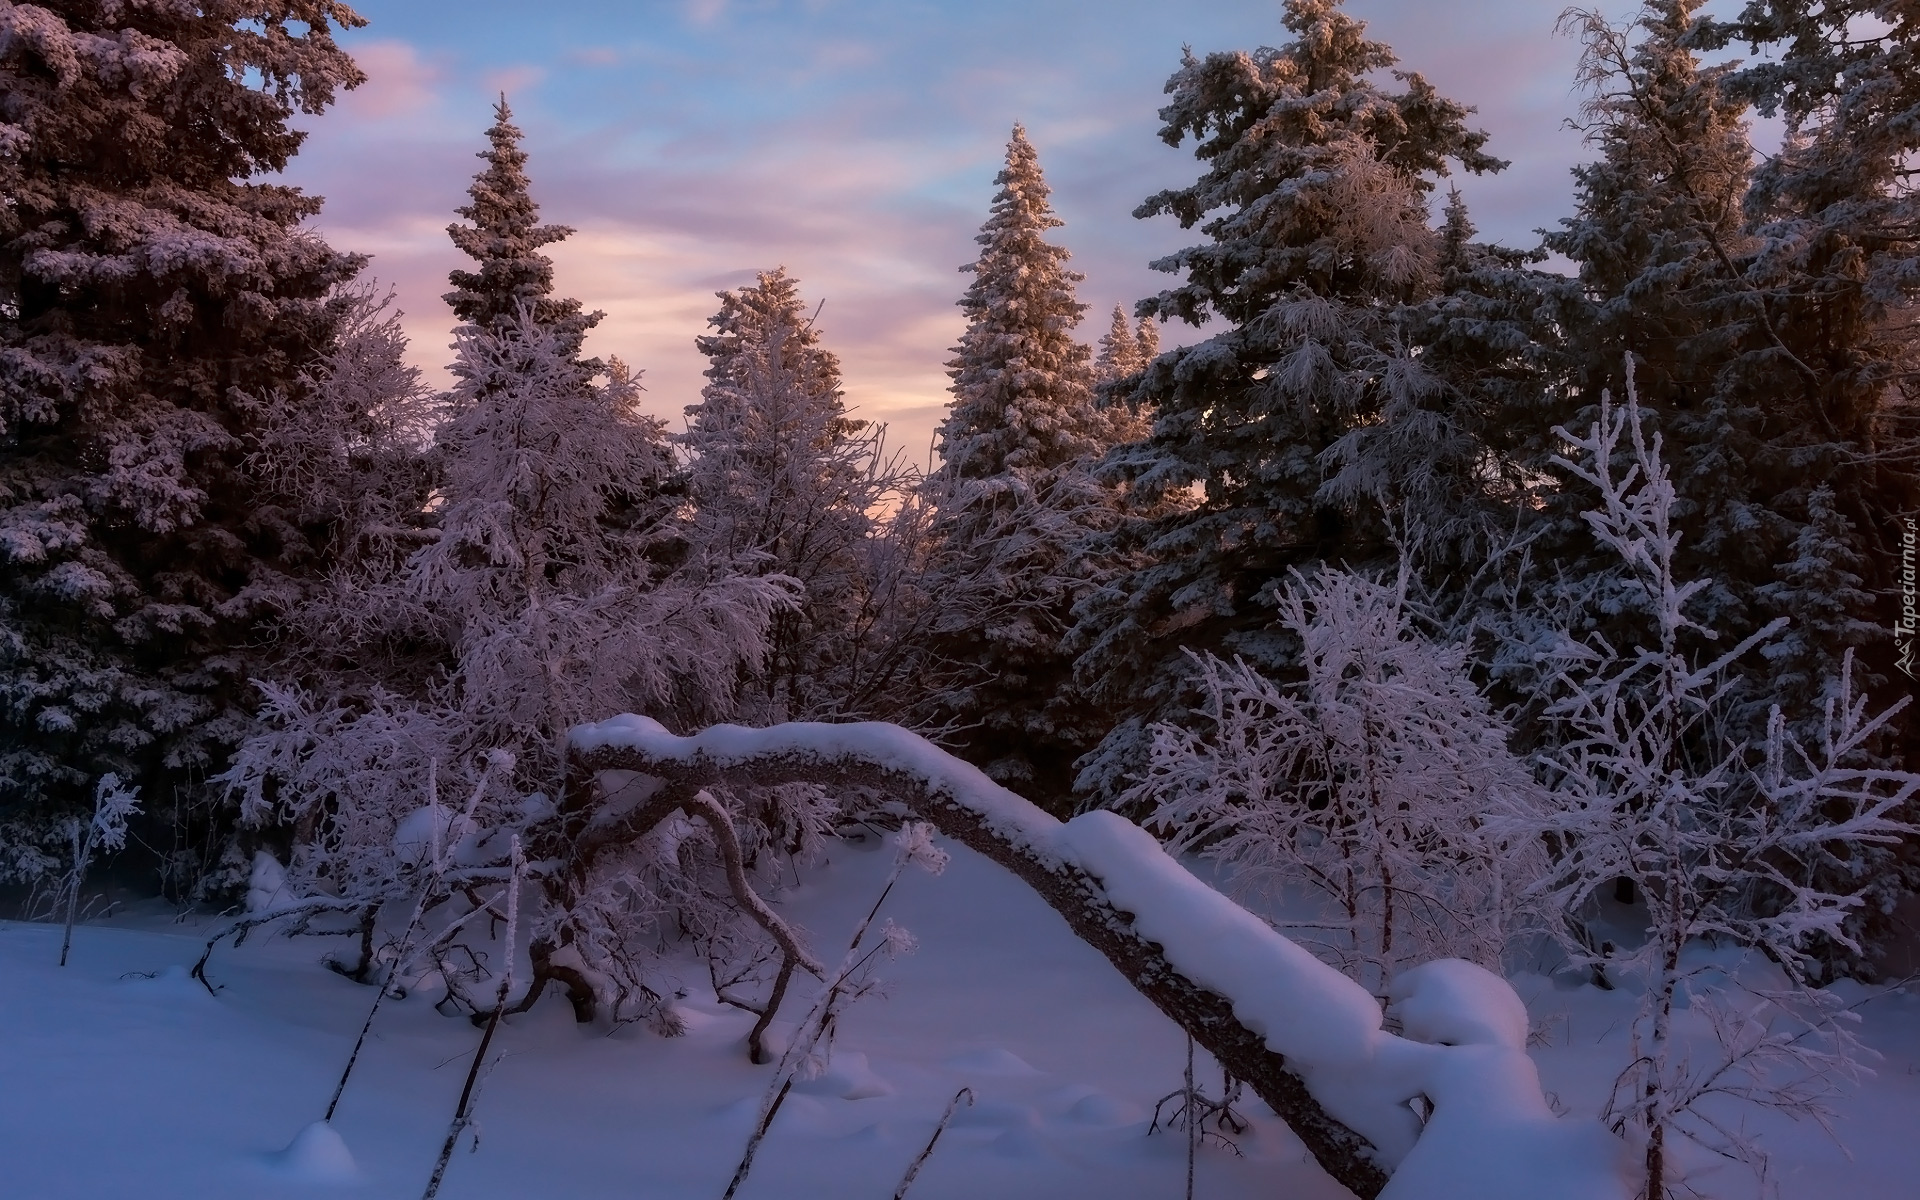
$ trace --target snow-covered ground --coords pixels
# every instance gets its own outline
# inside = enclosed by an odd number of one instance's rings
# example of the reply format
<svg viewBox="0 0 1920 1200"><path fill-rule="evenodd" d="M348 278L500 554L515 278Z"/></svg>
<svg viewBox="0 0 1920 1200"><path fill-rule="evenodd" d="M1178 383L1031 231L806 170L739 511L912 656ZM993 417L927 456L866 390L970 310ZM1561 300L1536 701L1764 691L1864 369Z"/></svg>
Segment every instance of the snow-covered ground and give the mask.
<svg viewBox="0 0 1920 1200"><path fill-rule="evenodd" d="M216 999L185 975L205 935L151 913L79 929L71 967L58 969L58 928L0 922L0 1159L9 1200L247 1200L324 1195L413 1198L423 1190L478 1035L466 1022L437 1015L426 992L386 1005L334 1123L354 1161L352 1179L330 1178L324 1155L295 1163L276 1154L320 1114L372 994L317 965L332 940L259 940L216 956L210 973L224 987ZM915 1200L1044 1197L1162 1200L1184 1192L1185 1136L1145 1135L1153 1101L1180 1085L1185 1039L1015 880L957 846L943 876L904 875L883 911L918 936L920 951L886 966L887 996L864 1000L845 1014L834 1068L789 1097L740 1197L889 1197L957 1088L971 1086L978 1103L960 1112L911 1190ZM741 1153L772 1068L749 1065L742 1045L751 1017L714 1001L701 968L683 970L685 1037L580 1028L558 995L506 1025L494 1042L503 1057L479 1101L480 1147L454 1157L443 1197L718 1199ZM1852 1160L1814 1127L1781 1122L1765 1134L1785 1198L1912 1196L1920 1158L1920 995L1891 994L1862 1005L1866 1040L1884 1055L1875 1075L1845 1099L1840 1130ZM1622 1060L1632 998L1531 976L1516 981L1530 1007L1544 1082L1574 1112L1596 1110ZM1261 1197L1327 1200L1344 1195L1251 1097L1238 1155L1213 1145L1200 1154L1197 1194L1210 1200ZM871 903L893 858L886 846L839 845L784 902L823 951L835 951ZM1752 1177L1733 1166L1693 1181L1721 1198L1754 1194ZM1202 1058L1201 1086L1217 1093L1218 1076Z"/></svg>

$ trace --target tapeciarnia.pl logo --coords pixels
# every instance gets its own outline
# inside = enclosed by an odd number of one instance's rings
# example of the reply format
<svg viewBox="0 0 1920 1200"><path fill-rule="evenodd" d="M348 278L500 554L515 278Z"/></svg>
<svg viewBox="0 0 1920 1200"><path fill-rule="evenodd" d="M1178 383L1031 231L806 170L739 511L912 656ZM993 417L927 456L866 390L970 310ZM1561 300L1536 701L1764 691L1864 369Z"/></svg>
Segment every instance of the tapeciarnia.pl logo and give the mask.
<svg viewBox="0 0 1920 1200"><path fill-rule="evenodd" d="M1916 568L1916 517L1911 515L1904 518L1901 534L1900 611L1894 630L1897 668L1910 679L1920 678L1916 676L1916 641L1920 631L1920 606L1917 601Z"/></svg>

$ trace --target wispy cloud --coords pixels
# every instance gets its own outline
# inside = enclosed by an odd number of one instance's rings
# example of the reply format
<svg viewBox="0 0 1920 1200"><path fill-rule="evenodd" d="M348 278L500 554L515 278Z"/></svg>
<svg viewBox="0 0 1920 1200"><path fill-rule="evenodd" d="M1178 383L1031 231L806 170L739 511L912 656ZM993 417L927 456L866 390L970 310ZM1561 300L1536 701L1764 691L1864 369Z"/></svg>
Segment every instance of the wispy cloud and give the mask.
<svg viewBox="0 0 1920 1200"><path fill-rule="evenodd" d="M880 0L586 0L556 9L492 0L360 0L373 28L346 40L373 78L318 123L291 177L330 198L319 225L338 246L374 253L374 273L398 286L421 363L442 366L452 318L439 298L459 258L443 232L475 171L493 94L506 85L527 138L536 192L547 218L580 229L554 252L560 288L608 314L589 345L643 367L652 407L674 419L697 395L703 363L692 344L716 305L712 292L749 281L753 271L786 264L811 298L827 300L821 323L845 366L850 397L867 415L894 421L899 445L923 445L945 402L944 362L961 328L957 300L1011 124L1023 121L1040 150L1094 319L1173 282L1145 265L1193 239L1169 220L1135 221L1130 212L1147 194L1194 178L1190 148L1170 149L1157 139L1161 86L1187 42L1199 53L1275 43L1285 37L1274 0L1223 0L1204 6L1169 6L1148 0L992 0L930 5ZM1478 107L1494 152L1517 162L1505 175L1463 183L1483 233L1520 246L1563 213L1580 139L1561 125L1577 103L1569 88L1576 47L1551 33L1555 7L1535 0L1350 0L1349 8L1446 94Z"/></svg>

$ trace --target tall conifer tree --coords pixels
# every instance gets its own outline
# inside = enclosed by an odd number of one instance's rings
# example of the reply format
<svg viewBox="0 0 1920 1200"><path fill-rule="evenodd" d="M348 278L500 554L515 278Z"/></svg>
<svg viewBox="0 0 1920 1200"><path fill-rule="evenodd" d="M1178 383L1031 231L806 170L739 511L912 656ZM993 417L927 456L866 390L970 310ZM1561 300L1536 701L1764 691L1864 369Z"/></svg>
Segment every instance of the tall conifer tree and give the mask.
<svg viewBox="0 0 1920 1200"><path fill-rule="evenodd" d="M1077 545L1114 516L1112 497L1088 478L1084 465L1111 442L1117 423L1093 404L1094 375L1087 348L1072 336L1086 309L1074 292L1082 276L1065 268L1068 252L1046 238L1063 223L1054 214L1036 153L1023 128L1014 127L990 216L978 236L979 258L964 268L975 277L959 303L969 320L949 367L953 400L940 432L941 465L928 477L927 493L935 506L933 560L926 587L940 620L927 648L938 687L925 719L947 730L958 751L999 780L1043 803L1066 804L1074 762L1097 738L1102 720L1071 684L1071 658L1061 645L1072 607L1092 587L1092 567L1078 554Z"/></svg>
<svg viewBox="0 0 1920 1200"><path fill-rule="evenodd" d="M328 293L361 265L301 227L321 201L283 184L255 181L285 168L305 136L291 120L320 112L363 77L332 34L364 22L335 0L211 0L187 5L61 0L0 6L0 389L0 812L22 817L79 801L92 777L109 768L144 784L150 797L187 794L247 728L247 638L255 620L288 596L285 577L308 548L241 465L261 420L257 398L292 379L328 344L342 304Z"/></svg>
<svg viewBox="0 0 1920 1200"><path fill-rule="evenodd" d="M1200 493L1197 503L1130 529L1127 544L1149 561L1084 606L1075 634L1081 678L1120 710L1140 714L1110 735L1082 781L1107 796L1145 760L1144 717L1176 715L1187 644L1279 668L1290 656L1272 626L1270 597L1289 567L1332 559L1360 563L1389 553L1382 515L1365 487L1330 494L1331 453L1345 435L1387 413L1397 394L1422 378L1407 345L1410 308L1433 291L1439 240L1428 226L1427 193L1450 159L1476 172L1504 166L1481 150L1486 137L1464 125L1469 110L1442 97L1417 74L1399 74L1400 91L1388 91L1378 80L1396 58L1333 0L1287 0L1283 24L1297 39L1282 48L1187 57L1168 83L1161 138L1175 147L1191 136L1206 170L1195 184L1154 195L1134 215L1170 215L1209 239L1152 264L1187 277L1184 284L1141 303L1142 315L1226 326L1202 343L1161 354L1121 398L1145 409L1155 422L1148 439L1119 449L1106 464L1144 500Z"/></svg>
<svg viewBox="0 0 1920 1200"><path fill-rule="evenodd" d="M528 156L520 145L524 133L512 123L512 114L504 94L495 105L495 123L486 131L490 148L477 154L489 165L475 177L469 189L470 203L456 210L468 223L453 223L447 230L455 245L476 263L476 270L454 270L449 277L454 289L443 297L463 322L484 328L498 325L525 304L537 323L564 331L572 339L576 351L601 314L583 314L579 300L553 296L553 262L538 249L565 239L575 231L564 225L542 225L526 171Z"/></svg>

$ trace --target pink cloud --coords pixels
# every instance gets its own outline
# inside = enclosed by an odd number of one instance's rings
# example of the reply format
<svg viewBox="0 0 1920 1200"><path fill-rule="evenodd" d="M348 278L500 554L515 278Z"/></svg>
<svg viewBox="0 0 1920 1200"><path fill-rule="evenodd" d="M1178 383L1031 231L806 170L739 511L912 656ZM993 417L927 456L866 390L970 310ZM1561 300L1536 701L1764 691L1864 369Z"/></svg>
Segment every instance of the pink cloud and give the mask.
<svg viewBox="0 0 1920 1200"><path fill-rule="evenodd" d="M511 90L545 217L581 230L553 250L559 290L609 314L589 345L644 369L650 406L674 422L698 394L704 362L692 345L717 305L712 292L748 282L753 271L787 264L812 300L827 299L821 325L845 367L849 398L865 416L895 423L895 443L918 456L946 403L944 363L961 327L958 299L1010 124L1023 120L1040 149L1093 322L1080 330L1091 341L1114 302L1126 305L1177 282L1145 264L1196 239L1170 220L1134 221L1129 213L1147 194L1194 179L1192 150L1158 143L1156 112L1189 22L1143 6L1134 16L1168 26L1163 51L1086 31L1085 53L1063 54L1039 26L1009 43L1006 29L938 7L918 17L880 5L815 5L767 4L748 10L712 0L676 8L696 33L672 22L583 31L540 50L528 40L492 61L429 56L399 42L354 44L376 82L320 123L297 165L297 180L333 198L317 225L337 246L374 253L373 273L398 285L420 364L443 368L452 317L440 300L449 270L465 264L443 232L475 171L494 91ZM1477 0L1446 8L1404 0L1353 1L1351 8L1444 93L1478 107L1494 153L1520 161L1508 174L1462 183L1482 230L1519 246L1566 208L1568 166L1581 156L1578 136L1564 131L1575 46L1550 34L1553 13L1535 0ZM1271 42L1286 36L1265 0L1236 34L1230 13L1194 40L1197 52ZM899 40L913 20L939 29L909 50ZM1065 7L1038 5L1033 21L1064 20ZM1195 340L1198 332L1170 326L1166 344ZM578 69L634 63L621 73Z"/></svg>
<svg viewBox="0 0 1920 1200"><path fill-rule="evenodd" d="M507 95L511 98L533 88L546 78L547 72L545 68L526 64L517 64L485 72L482 77L486 88L490 93Z"/></svg>
<svg viewBox="0 0 1920 1200"><path fill-rule="evenodd" d="M381 40L354 45L354 58L368 77L367 82L345 95L334 120L385 120L412 114L431 108L438 102L438 87L443 81L443 72L438 66L423 59L415 47L403 41Z"/></svg>

